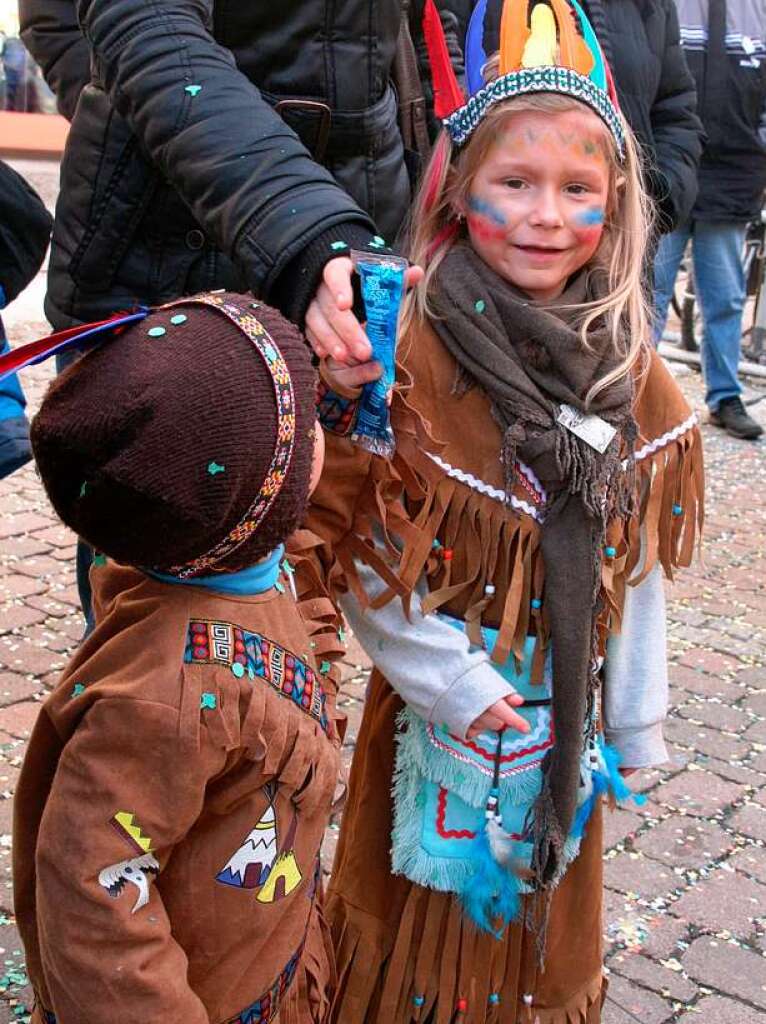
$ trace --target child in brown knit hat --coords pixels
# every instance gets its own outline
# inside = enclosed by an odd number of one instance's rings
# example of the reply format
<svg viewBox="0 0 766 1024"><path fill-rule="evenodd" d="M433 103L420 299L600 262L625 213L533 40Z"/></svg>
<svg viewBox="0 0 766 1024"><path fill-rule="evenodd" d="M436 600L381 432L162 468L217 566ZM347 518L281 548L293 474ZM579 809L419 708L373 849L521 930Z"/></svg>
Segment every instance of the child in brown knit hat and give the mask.
<svg viewBox="0 0 766 1024"><path fill-rule="evenodd" d="M322 434L315 424L314 376L307 347L298 331L274 311L244 296L213 294L179 301L112 335L63 374L50 388L32 428L33 447L45 488L60 518L98 551L91 574L96 624L39 713L18 786L14 830L15 907L36 997L34 1024L102 1024L107 1021L219 1024L318 1024L326 1019L333 968L321 916L319 851L338 772L338 734L334 726L335 658L342 653L333 606L320 594L295 594L282 543L299 523L322 462Z"/></svg>

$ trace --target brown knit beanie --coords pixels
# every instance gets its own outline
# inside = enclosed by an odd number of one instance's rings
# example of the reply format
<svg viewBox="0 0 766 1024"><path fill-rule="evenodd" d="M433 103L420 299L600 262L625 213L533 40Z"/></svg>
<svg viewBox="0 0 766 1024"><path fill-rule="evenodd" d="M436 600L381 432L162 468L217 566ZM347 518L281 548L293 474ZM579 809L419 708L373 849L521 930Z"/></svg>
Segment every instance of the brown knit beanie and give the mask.
<svg viewBox="0 0 766 1024"><path fill-rule="evenodd" d="M242 295L216 293L183 300L157 310L82 357L52 384L32 425L31 438L37 465L51 502L62 521L95 548L119 562L189 576L246 568L270 552L298 526L307 502L315 423L315 379L308 348L298 330L277 312Z"/></svg>

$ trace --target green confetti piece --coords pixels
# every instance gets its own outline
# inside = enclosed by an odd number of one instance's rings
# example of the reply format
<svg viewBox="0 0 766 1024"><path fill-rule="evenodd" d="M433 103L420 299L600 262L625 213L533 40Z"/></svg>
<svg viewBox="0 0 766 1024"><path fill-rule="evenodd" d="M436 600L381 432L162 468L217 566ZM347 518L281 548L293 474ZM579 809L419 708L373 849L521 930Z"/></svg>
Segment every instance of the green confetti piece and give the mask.
<svg viewBox="0 0 766 1024"><path fill-rule="evenodd" d="M329 661L323 660L320 666L320 674L327 674L331 669L331 665Z"/></svg>
<svg viewBox="0 0 766 1024"><path fill-rule="evenodd" d="M275 588L279 593L284 594L285 592L285 588L281 581L277 580L275 584L274 583Z"/></svg>
<svg viewBox="0 0 766 1024"><path fill-rule="evenodd" d="M480 299L475 302L475 308L476 312L480 314L484 313L486 308L486 304L484 300Z"/></svg>
<svg viewBox="0 0 766 1024"><path fill-rule="evenodd" d="M386 243L384 239L378 235L375 235L371 241L370 244L376 247L385 247Z"/></svg>
<svg viewBox="0 0 766 1024"><path fill-rule="evenodd" d="M170 323L175 326L181 325L187 322L187 316L183 314L177 314L171 317Z"/></svg>
<svg viewBox="0 0 766 1024"><path fill-rule="evenodd" d="M242 678L245 673L245 668L240 662L236 662L232 664L231 669L232 674L234 674L236 678Z"/></svg>
<svg viewBox="0 0 766 1024"><path fill-rule="evenodd" d="M225 466L218 463L212 460L207 467L207 471L209 475L214 476L221 473L225 473Z"/></svg>
<svg viewBox="0 0 766 1024"><path fill-rule="evenodd" d="M347 243L340 241L335 241L330 245L331 250L335 251L339 251L346 250L348 247Z"/></svg>
<svg viewBox="0 0 766 1024"><path fill-rule="evenodd" d="M93 558L93 565L97 567L106 565L107 561L106 556L100 553L96 553Z"/></svg>
<svg viewBox="0 0 766 1024"><path fill-rule="evenodd" d="M215 694L210 692L202 692L200 700L200 709L209 709L214 710L217 706L217 698Z"/></svg>
<svg viewBox="0 0 766 1024"><path fill-rule="evenodd" d="M346 643L346 632L341 626L337 631L338 640L342 643Z"/></svg>
<svg viewBox="0 0 766 1024"><path fill-rule="evenodd" d="M149 329L147 333L149 337L154 338L158 338L164 336L166 333L166 329L160 326L156 326Z"/></svg>
<svg viewBox="0 0 766 1024"><path fill-rule="evenodd" d="M185 87L185 91L192 97L196 97L202 89L202 86L198 84L193 84Z"/></svg>
<svg viewBox="0 0 766 1024"><path fill-rule="evenodd" d="M80 499L81 498L85 496L87 489L88 486L87 481L84 481L81 486L79 494Z"/></svg>
<svg viewBox="0 0 766 1024"><path fill-rule="evenodd" d="M285 558L282 563L282 567L283 571L290 575L294 575L295 571L294 567L291 564L287 558Z"/></svg>
<svg viewBox="0 0 766 1024"><path fill-rule="evenodd" d="M74 698L82 694L85 690L85 685L81 683L76 683L73 688L70 698Z"/></svg>

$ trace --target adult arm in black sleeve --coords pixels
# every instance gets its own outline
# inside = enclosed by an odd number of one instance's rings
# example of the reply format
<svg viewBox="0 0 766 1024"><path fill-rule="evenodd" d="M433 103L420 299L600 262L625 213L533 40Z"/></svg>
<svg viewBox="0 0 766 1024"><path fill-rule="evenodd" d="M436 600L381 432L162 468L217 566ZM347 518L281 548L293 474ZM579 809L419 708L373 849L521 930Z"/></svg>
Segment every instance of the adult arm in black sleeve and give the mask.
<svg viewBox="0 0 766 1024"><path fill-rule="evenodd" d="M73 118L80 92L90 79L90 64L89 47L80 29L77 19L74 0L19 0L19 14L22 40L36 62L40 65L46 81L56 96L59 111L69 120Z"/></svg>
<svg viewBox="0 0 766 1024"><path fill-rule="evenodd" d="M0 161L0 283L6 304L10 302L25 288L38 272L47 250L52 224L52 219L42 201L35 191L17 172L4 162Z"/></svg>
<svg viewBox="0 0 766 1024"><path fill-rule="evenodd" d="M329 172L315 162L294 133L271 108L254 85L237 69L232 53L217 43L207 29L211 4L203 0L77 0L77 15L92 52L96 75L158 169L178 191L208 235L237 263L255 295L274 302L273 294L285 267L294 270L297 257L306 260L298 281L305 290L293 309L280 304L286 314L300 321L330 253L330 239L339 238L352 244L364 244L375 230L372 221L335 182Z"/></svg>
<svg viewBox="0 0 766 1024"><path fill-rule="evenodd" d="M671 231L688 217L697 195L697 169L702 150L704 131L696 112L697 104L695 84L686 62L680 40L678 16L673 0L663 0L667 20L660 83L650 114L651 125L655 147L655 166L649 169L649 186L658 205L660 231Z"/></svg>

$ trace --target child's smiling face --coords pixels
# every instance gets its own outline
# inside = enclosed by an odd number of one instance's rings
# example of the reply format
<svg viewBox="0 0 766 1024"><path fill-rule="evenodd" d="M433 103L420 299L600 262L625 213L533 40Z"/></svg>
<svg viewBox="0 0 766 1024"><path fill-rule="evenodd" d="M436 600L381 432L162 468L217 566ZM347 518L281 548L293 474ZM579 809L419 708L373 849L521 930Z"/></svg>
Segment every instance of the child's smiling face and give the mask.
<svg viewBox="0 0 766 1024"><path fill-rule="evenodd" d="M477 253L494 271L537 301L548 301L560 296L570 276L587 263L595 253L601 238L610 185L610 169L604 126L597 115L583 106L582 110L549 113L526 111L511 113L474 176L464 207L470 240Z"/></svg>

